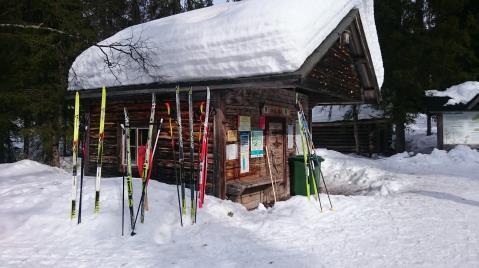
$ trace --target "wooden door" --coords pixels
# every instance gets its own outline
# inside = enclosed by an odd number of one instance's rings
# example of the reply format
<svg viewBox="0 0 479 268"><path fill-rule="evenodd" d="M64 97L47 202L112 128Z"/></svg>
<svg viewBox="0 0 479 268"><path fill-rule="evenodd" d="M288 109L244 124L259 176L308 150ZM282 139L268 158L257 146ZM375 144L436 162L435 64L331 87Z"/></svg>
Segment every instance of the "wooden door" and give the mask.
<svg viewBox="0 0 479 268"><path fill-rule="evenodd" d="M266 143L270 159L271 169L274 180L281 181L285 179L286 161L285 157L286 153L285 148L285 118L280 118L271 117L267 119L267 134Z"/></svg>

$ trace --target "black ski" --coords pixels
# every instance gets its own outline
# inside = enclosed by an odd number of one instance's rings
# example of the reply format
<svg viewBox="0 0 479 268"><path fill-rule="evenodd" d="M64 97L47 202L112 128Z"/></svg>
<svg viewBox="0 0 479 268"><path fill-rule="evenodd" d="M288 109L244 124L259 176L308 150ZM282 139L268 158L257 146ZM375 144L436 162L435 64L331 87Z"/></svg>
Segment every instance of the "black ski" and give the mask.
<svg viewBox="0 0 479 268"><path fill-rule="evenodd" d="M179 159L178 157L179 167L179 178L181 185L181 195L182 203L181 201L182 208L181 213L182 211L182 215L186 215L186 203L185 190L184 167L184 159L183 134L182 123L181 119L180 98L180 89L178 86L176 89L176 107L178 130L179 153Z"/></svg>
<svg viewBox="0 0 479 268"><path fill-rule="evenodd" d="M165 104L167 111L169 122L169 127L171 143L173 160L173 165L175 177L177 192L178 206L179 210L180 222L181 226L183 226L181 207L179 184L178 173L176 161L175 138L174 140L172 121L171 110L170 103L165 103Z"/></svg>
<svg viewBox="0 0 479 268"><path fill-rule="evenodd" d="M192 88L190 87L188 96L189 114L189 121L190 143L190 196L191 200L190 205L190 215L192 223L195 223L196 207L195 195L196 191L195 175L194 160L194 132L193 111Z"/></svg>
<svg viewBox="0 0 479 268"><path fill-rule="evenodd" d="M84 170L86 151L86 145L88 132L89 118L88 114L85 114L84 117L82 129L83 129L83 135L81 145L81 157L80 178L80 187L79 198L78 219L78 224L81 224L82 202L83 184Z"/></svg>

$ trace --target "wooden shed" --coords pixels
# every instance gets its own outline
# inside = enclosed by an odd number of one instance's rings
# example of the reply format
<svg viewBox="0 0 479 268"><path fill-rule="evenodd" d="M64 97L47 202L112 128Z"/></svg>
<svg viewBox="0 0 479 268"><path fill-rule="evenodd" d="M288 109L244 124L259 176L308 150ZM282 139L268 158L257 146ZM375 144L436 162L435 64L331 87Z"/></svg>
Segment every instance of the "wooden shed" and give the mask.
<svg viewBox="0 0 479 268"><path fill-rule="evenodd" d="M465 82L465 83L451 87L444 91L438 91L434 90L426 92L425 101L425 105L428 118L428 133L431 133L431 117L436 117L437 127L437 148L449 150L457 145L467 145L473 148L479 148L479 82Z"/></svg>
<svg viewBox="0 0 479 268"><path fill-rule="evenodd" d="M383 111L371 105L321 105L313 108L312 125L312 129L313 141L316 147L329 149L344 153L354 153L369 156L376 154L380 154L387 155L393 152L392 146L393 124Z"/></svg>
<svg viewBox="0 0 479 268"><path fill-rule="evenodd" d="M99 81L96 85L85 77L84 83L75 84L71 82L70 93L79 89L84 109L91 116L88 137L88 154L86 159L88 174L94 174L98 136L100 87L104 82L107 87L107 101L105 131L105 148L103 160L104 174L118 176L125 165L121 125L124 121L123 107L128 108L133 133L131 142L132 148L145 142L146 131L151 103L151 93L156 93L157 100L156 119L164 118L157 153L154 160L153 179L169 183L175 180L169 123L171 116L174 140L178 135L174 111L172 115L167 115L166 102L175 107L175 87L180 86L182 99L181 113L183 124L183 139L189 144L187 89L192 86L195 114L195 149L199 149L200 105L205 99L207 85L211 90L211 105L207 187L208 194L242 203L248 208L254 208L260 203L271 203L273 199L265 149L269 149L271 168L276 185L277 196L281 199L289 198L290 172L287 159L301 152L297 142L297 111L295 102L298 95L310 121L312 107L321 102L336 103L354 103L377 102L380 96L376 68L382 70L382 61L374 62L369 47L374 43L374 53L379 53L377 39L367 40L360 16L372 14L352 6L338 13L342 14L324 37L320 39L316 47L301 60L299 68L292 66L290 71L264 71L254 74L221 74L221 69L216 77L205 76L165 79L159 78L153 82L144 83L144 80L111 83ZM201 15L224 12L225 6L220 5L176 16L173 26L168 26L168 17L144 26L161 27L180 27L183 20L199 17L208 21L213 18ZM243 20L251 20L247 12L258 9L257 3L262 1L247 1L229 5L227 11L241 10ZM73 67L90 64L91 56L80 55ZM295 4L281 1L281 10L298 9ZM185 146L185 168L189 167L189 155L189 147ZM255 39L240 45L247 50L255 45ZM275 12L276 5L271 1L270 7L266 6L264 12ZM311 5L320 7L324 10L330 9L312 0ZM281 53L283 44L274 47L273 53ZM261 52L249 56L255 59L262 56ZM203 58L196 63L200 64L211 59ZM307 25L327 29L324 25ZM231 27L231 25L216 25L216 27ZM233 38L227 42L242 42ZM255 60L253 66L264 63ZM257 20L269 20L265 17ZM75 76L82 72L77 70ZM284 65L290 64L285 60Z"/></svg>

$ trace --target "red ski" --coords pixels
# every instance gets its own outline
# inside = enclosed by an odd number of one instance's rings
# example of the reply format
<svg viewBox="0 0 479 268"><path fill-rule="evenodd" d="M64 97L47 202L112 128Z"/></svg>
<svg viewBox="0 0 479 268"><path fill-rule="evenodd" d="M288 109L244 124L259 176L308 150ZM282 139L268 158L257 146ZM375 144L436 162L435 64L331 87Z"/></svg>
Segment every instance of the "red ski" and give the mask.
<svg viewBox="0 0 479 268"><path fill-rule="evenodd" d="M208 124L210 104L210 91L208 86L207 88L207 94L206 105L205 118L204 122L202 140L200 156L199 177L199 195L198 208L202 208L204 201L206 185L207 172L208 158L208 133L209 135L208 128Z"/></svg>

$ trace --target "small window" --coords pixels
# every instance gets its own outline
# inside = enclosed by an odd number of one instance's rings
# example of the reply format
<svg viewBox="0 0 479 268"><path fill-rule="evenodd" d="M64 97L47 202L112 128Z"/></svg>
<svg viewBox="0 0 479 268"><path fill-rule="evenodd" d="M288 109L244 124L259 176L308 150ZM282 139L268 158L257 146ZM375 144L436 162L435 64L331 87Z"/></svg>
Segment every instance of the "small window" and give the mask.
<svg viewBox="0 0 479 268"><path fill-rule="evenodd" d="M130 143L131 161L131 165L133 166L137 166L137 153L138 147L142 145L146 145L147 141L148 133L148 128L135 128L131 127L130 130ZM123 165L126 165L126 148L124 148L124 150L122 154L122 161ZM123 134L122 141L125 141L125 137Z"/></svg>

